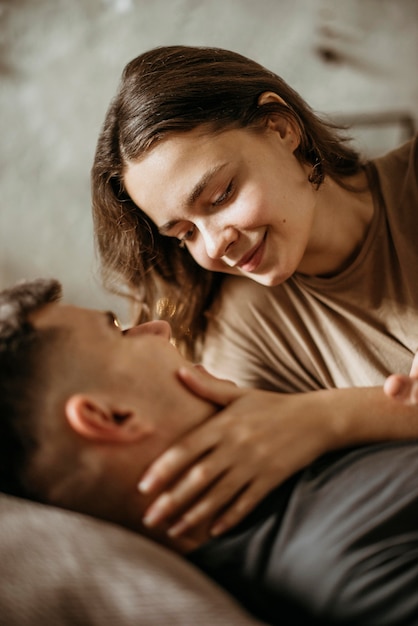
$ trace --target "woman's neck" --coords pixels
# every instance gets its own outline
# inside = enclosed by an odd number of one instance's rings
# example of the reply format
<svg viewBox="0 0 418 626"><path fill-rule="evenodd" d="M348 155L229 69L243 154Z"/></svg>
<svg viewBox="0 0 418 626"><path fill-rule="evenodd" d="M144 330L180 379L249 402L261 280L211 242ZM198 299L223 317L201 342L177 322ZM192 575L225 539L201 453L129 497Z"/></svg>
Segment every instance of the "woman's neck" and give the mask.
<svg viewBox="0 0 418 626"><path fill-rule="evenodd" d="M365 172L363 171L346 181L354 190L348 189L341 186L334 180L327 177L318 192L311 237L307 250L298 268L298 272L309 275L327 276L338 273L347 267L360 250L366 237L373 215L373 200Z"/></svg>

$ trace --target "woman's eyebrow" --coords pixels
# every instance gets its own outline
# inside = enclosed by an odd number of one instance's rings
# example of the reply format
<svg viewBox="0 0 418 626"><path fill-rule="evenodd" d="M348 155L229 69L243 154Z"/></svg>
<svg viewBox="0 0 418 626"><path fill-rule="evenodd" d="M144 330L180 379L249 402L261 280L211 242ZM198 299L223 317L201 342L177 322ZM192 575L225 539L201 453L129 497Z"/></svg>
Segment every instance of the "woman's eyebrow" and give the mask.
<svg viewBox="0 0 418 626"><path fill-rule="evenodd" d="M227 163L222 163L205 172L193 188L191 192L187 197L184 203L185 208L191 208L200 197L211 181L222 169L226 167ZM159 233L163 235L167 233L182 220L171 220L158 228Z"/></svg>
<svg viewBox="0 0 418 626"><path fill-rule="evenodd" d="M228 164L223 163L216 166L205 172L199 181L197 182L192 191L189 195L185 203L187 207L190 207L197 201L213 178Z"/></svg>

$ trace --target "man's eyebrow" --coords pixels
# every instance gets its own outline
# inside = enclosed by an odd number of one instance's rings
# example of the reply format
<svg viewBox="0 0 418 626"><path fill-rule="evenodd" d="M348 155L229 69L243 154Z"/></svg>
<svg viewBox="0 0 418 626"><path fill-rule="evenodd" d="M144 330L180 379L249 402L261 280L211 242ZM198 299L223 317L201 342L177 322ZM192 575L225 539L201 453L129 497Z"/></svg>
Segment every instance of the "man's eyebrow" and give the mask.
<svg viewBox="0 0 418 626"><path fill-rule="evenodd" d="M200 197L211 181L228 163L222 163L205 172L193 188L191 192L186 199L184 204L186 208L190 208ZM167 233L182 220L170 220L157 229L163 235Z"/></svg>

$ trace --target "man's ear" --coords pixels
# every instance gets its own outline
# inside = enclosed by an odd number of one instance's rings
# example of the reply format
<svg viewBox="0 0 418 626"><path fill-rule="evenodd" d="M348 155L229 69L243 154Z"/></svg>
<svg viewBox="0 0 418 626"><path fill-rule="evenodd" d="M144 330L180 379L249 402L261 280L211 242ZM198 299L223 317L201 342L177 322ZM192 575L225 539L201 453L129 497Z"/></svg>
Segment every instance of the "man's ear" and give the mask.
<svg viewBox="0 0 418 626"><path fill-rule="evenodd" d="M293 120L278 113L271 113L268 117L268 126L274 130L278 130L282 138L290 140L294 151L300 144L300 131L296 124L291 121ZM271 103L278 103L288 107L288 106L284 99L276 93L271 91L266 91L261 94L258 99L258 105L260 106Z"/></svg>
<svg viewBox="0 0 418 626"><path fill-rule="evenodd" d="M65 416L72 429L80 435L86 438L98 441L126 443L137 440L144 435L146 429L142 426L140 418L133 410L117 407L107 397L93 394L75 394L68 399L65 405Z"/></svg>

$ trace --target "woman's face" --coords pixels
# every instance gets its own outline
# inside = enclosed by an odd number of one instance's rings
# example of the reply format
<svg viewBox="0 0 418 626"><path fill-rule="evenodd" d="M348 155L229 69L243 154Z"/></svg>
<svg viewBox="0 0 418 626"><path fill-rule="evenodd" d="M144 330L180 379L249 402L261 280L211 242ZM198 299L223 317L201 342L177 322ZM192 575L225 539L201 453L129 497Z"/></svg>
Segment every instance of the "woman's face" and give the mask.
<svg viewBox="0 0 418 626"><path fill-rule="evenodd" d="M185 246L199 265L208 270L246 276L262 284L272 286L283 282L298 269L308 249L312 226L316 194L308 179L310 167L299 162L293 153L298 145L298 135L288 123L281 120L260 131L245 129L233 129L214 134L200 127L190 132L175 134L164 140L138 161L130 163L125 170L124 181L126 189L132 199L156 225L163 236L178 237L180 246Z"/></svg>

